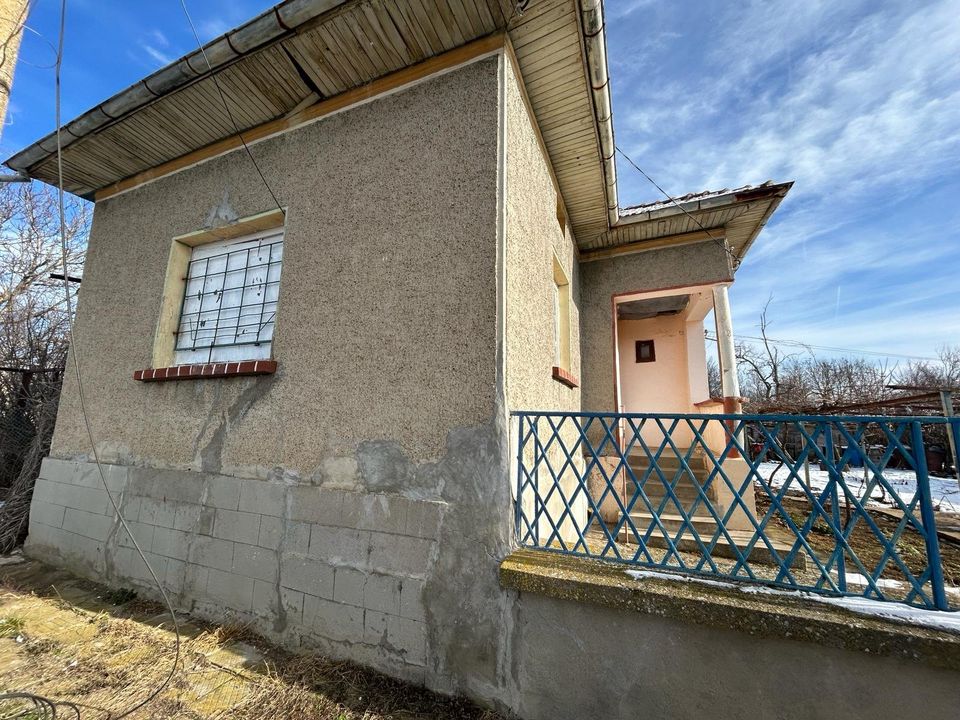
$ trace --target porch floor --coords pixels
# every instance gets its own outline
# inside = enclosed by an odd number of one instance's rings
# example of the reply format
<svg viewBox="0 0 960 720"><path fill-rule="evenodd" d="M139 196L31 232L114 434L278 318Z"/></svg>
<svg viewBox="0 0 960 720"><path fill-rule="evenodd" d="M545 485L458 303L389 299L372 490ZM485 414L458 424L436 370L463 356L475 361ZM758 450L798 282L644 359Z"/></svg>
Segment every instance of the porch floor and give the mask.
<svg viewBox="0 0 960 720"><path fill-rule="evenodd" d="M786 557L792 549L791 535L783 531L773 528L765 533L772 549L782 558ZM765 542L757 541L747 555L751 563L773 565L777 563ZM742 554L746 553L746 549L756 534L751 531L727 529L727 534ZM719 537L712 553L714 557L737 559L737 554L731 546L726 536ZM674 543L678 550L688 553L699 555L699 546L688 530ZM673 538L684 519L678 515L661 514L659 518ZM646 542L648 547L666 550L668 546L666 539L658 530L654 530ZM635 550L636 546L629 530L621 530L618 541ZM804 570L807 565L806 557L798 554L793 560L791 567ZM702 542L707 545L713 534L714 524L706 533L697 528ZM603 532L598 529L594 533L605 539ZM608 529L612 532L615 526L607 522Z"/></svg>

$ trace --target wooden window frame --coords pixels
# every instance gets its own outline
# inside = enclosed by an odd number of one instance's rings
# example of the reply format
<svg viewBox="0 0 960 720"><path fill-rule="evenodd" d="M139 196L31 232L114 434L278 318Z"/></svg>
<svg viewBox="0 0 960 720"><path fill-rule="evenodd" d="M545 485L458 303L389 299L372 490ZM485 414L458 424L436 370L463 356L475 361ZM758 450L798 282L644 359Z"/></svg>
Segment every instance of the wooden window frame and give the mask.
<svg viewBox="0 0 960 720"><path fill-rule="evenodd" d="M656 362L655 340L651 339L649 340L636 340L635 343L636 363L643 363ZM642 357L644 348L649 348L649 357L645 358Z"/></svg>
<svg viewBox="0 0 960 720"><path fill-rule="evenodd" d="M178 367L175 362L176 334L179 326L187 273L194 248L207 244L239 238L257 233L283 229L285 224L285 211L277 209L239 219L223 227L200 230L172 238L163 290L160 313L155 333L152 356L152 368Z"/></svg>

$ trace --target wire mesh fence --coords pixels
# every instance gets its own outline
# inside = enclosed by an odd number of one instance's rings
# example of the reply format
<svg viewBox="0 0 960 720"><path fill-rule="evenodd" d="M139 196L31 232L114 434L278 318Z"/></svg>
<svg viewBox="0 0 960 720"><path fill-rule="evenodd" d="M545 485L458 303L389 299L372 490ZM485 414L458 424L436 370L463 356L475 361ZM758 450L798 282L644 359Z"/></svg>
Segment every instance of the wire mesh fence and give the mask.
<svg viewBox="0 0 960 720"><path fill-rule="evenodd" d="M58 369L47 371L19 370L0 371L0 495L3 499L0 508L0 553L6 553L21 544L27 533L30 501L42 459L48 454L54 427L63 373Z"/></svg>

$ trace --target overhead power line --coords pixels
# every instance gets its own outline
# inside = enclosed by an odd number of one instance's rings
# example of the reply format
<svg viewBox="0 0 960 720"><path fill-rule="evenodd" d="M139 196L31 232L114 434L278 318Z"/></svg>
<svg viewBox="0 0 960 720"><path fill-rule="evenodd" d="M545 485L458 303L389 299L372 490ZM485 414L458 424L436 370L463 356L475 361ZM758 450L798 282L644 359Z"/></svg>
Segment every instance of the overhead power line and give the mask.
<svg viewBox="0 0 960 720"><path fill-rule="evenodd" d="M735 269L740 265L740 259L730 250L725 241L711 234L709 230L694 216L684 208L674 197L669 194L649 175L632 160L619 146L615 146L616 151L663 195L669 201L674 205L699 227L707 236L711 240L721 248L730 258Z"/></svg>
<svg viewBox="0 0 960 720"><path fill-rule="evenodd" d="M80 348L76 341L75 324L72 311L72 302L67 260L68 256L63 171L63 158L61 132L61 76L66 20L67 0L61 0L54 87L55 105L57 180L61 273L67 309L67 333L75 378L79 409L102 486L119 522L148 571L164 602L172 620L175 637L175 654L170 669L163 679L147 696L119 714L110 716L116 720L120 720L136 712L152 701L169 685L177 670L181 652L181 639L179 623L172 603L156 572L148 560L131 530L107 484L87 410L81 366ZM73 710L79 720L81 715L78 707L72 703L60 702L30 694L21 694L22 697L45 709L49 709L52 717L56 717L56 705L65 705Z"/></svg>
<svg viewBox="0 0 960 720"><path fill-rule="evenodd" d="M938 358L888 352L875 351L853 348L819 345L797 340L767 338L735 334L734 339L752 342L765 342L776 345L806 349L815 349L833 352L839 352L873 356L889 358L896 358L932 362L943 362ZM716 342L716 337L707 334L706 339Z"/></svg>
<svg viewBox="0 0 960 720"><path fill-rule="evenodd" d="M206 53L202 42L187 7L185 0L180 0L181 7L190 27L206 65L228 117L235 131L235 135L240 141L263 184L281 213L285 218L285 211L273 190L264 175L258 163L247 144L230 108L216 73L213 72L213 68Z"/></svg>

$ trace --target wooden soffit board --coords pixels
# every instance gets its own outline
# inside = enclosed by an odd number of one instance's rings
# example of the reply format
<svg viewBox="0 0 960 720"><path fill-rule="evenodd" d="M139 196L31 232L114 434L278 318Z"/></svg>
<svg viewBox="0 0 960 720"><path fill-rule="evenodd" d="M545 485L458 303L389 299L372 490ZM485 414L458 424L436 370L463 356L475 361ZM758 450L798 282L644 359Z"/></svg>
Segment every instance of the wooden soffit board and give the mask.
<svg viewBox="0 0 960 720"><path fill-rule="evenodd" d="M576 0L532 0L524 12L517 12L515 0L367 0L343 3L264 46L246 52L231 63L163 95L69 143L63 150L64 189L89 199L103 199L241 146L234 121L247 142L254 142L461 63L503 46L505 27L512 42L512 56L517 66L576 239L587 248L608 230L603 175ZM30 176L51 184L58 183L56 155L50 153L25 170ZM226 112L219 91L223 92L234 119Z"/></svg>
<svg viewBox="0 0 960 720"><path fill-rule="evenodd" d="M165 94L69 143L63 150L64 189L90 199L96 192L232 138L269 123L287 120L307 108L368 86L377 80L437 58L473 42L503 32L514 4L508 0L365 0L342 3L264 46L245 52L233 62ZM58 181L56 155L52 152L25 170L31 177L53 184ZM220 95L221 90L231 111L228 115Z"/></svg>

